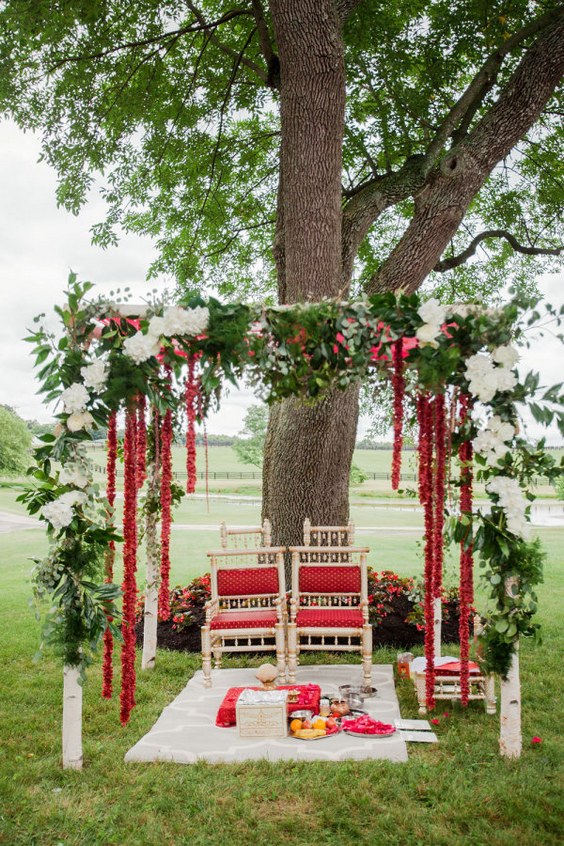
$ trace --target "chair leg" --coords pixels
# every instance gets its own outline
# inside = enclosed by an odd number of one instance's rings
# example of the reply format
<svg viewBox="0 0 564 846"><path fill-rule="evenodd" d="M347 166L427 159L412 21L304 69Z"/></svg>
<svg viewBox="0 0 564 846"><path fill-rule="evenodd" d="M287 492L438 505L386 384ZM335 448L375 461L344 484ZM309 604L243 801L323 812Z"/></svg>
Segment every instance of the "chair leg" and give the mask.
<svg viewBox="0 0 564 846"><path fill-rule="evenodd" d="M212 686L211 675L211 638L209 626L202 626L201 631L202 653L202 666L204 678L204 687L208 688Z"/></svg>
<svg viewBox="0 0 564 846"><path fill-rule="evenodd" d="M484 683L484 692L486 704L486 713L489 715L496 715L496 709L495 680L494 675L491 674L486 677Z"/></svg>
<svg viewBox="0 0 564 846"><path fill-rule="evenodd" d="M288 623L287 629L288 651L288 684L294 684L296 680L297 654L297 628L295 623Z"/></svg>
<svg viewBox="0 0 564 846"><path fill-rule="evenodd" d="M419 714L424 715L427 713L426 702L426 686L425 673L416 673L415 678L415 683L417 696L419 707Z"/></svg>
<svg viewBox="0 0 564 846"><path fill-rule="evenodd" d="M277 670L278 674L277 678L278 684L284 684L286 680L286 649L285 626L283 622L276 624L275 630L276 650L277 666Z"/></svg>
<svg viewBox="0 0 564 846"><path fill-rule="evenodd" d="M214 661L214 665L215 669L220 669L222 661L222 654L221 639L218 646L216 643L213 648Z"/></svg>
<svg viewBox="0 0 564 846"><path fill-rule="evenodd" d="M364 624L362 631L362 654L363 680L364 686L368 688L372 686L372 626L369 624Z"/></svg>

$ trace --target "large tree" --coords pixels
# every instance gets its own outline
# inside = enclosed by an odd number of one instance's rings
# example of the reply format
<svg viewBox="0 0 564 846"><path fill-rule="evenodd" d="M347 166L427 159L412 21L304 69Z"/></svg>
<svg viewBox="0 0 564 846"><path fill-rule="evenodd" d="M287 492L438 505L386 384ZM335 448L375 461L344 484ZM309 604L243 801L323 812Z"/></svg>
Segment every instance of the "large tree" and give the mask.
<svg viewBox="0 0 564 846"><path fill-rule="evenodd" d="M0 6L0 104L20 125L42 131L45 158L59 171L59 201L74 212L84 203L96 174L108 203L108 216L93 232L97 243L111 244L119 227L152 234L160 249L153 271L173 272L182 290L213 283L224 296L277 296L281 303L391 289L415 290L427 280L442 297L489 296L509 278L530 279L534 268L548 267L561 253L558 237L563 191L558 120L564 111L556 93L564 68L564 8L554 3L411 0L388 4L371 0L202 0L195 2L100 0L5 0ZM304 515L316 522L344 523L348 513L348 477L358 409L356 392L331 394L313 409L291 400L273 409L265 448L264 511L273 519L275 542L299 541Z"/></svg>

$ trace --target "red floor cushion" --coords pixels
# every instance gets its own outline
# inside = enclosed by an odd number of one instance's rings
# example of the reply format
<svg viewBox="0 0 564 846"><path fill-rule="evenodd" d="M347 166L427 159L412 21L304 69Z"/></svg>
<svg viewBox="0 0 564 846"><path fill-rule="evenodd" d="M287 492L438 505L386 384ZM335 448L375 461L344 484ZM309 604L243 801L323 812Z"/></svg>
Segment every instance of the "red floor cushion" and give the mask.
<svg viewBox="0 0 564 846"><path fill-rule="evenodd" d="M260 609L252 611L247 610L230 612L221 612L212 619L210 626L211 630L245 628L245 629L274 627L277 622L277 617L276 610L270 609Z"/></svg>
<svg viewBox="0 0 564 846"><path fill-rule="evenodd" d="M319 627L323 627L332 628L339 627L343 628L347 627L355 628L362 627L364 621L361 609L357 608L345 608L333 607L329 608L315 607L298 610L296 621L298 628Z"/></svg>

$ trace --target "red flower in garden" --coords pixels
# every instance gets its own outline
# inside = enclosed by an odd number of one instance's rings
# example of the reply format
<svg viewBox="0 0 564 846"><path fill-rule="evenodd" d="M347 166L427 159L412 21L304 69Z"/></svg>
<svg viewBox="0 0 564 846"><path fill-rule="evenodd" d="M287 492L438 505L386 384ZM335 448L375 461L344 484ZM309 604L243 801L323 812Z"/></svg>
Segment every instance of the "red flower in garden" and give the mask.
<svg viewBox="0 0 564 846"><path fill-rule="evenodd" d="M533 736L531 740L531 744L534 746L538 746L539 745L543 742L541 737L537 736Z"/></svg>
<svg viewBox="0 0 564 846"><path fill-rule="evenodd" d="M430 720L431 724L435 725L439 725L440 724L440 720L438 718L434 718Z"/></svg>

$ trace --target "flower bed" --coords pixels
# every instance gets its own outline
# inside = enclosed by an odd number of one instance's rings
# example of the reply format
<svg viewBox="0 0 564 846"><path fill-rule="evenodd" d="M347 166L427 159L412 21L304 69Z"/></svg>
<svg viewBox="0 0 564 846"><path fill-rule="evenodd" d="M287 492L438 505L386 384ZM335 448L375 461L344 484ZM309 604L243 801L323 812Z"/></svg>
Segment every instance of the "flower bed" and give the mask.
<svg viewBox="0 0 564 846"><path fill-rule="evenodd" d="M423 644L425 632L423 602L423 586L412 578L403 578L388 570L377 572L369 570L369 589L370 619L373 625L373 646L409 647ZM204 606L210 595L210 575L206 574L195 579L186 587L177 586L170 591L171 619L164 621L159 616L158 631L158 647L174 650L199 652L201 648L200 628L205 619ZM459 609L459 597L457 587L443 590L443 613L442 642L449 643L458 641ZM143 632L142 618L144 598L140 596L138 604L136 629L138 642L142 642Z"/></svg>

